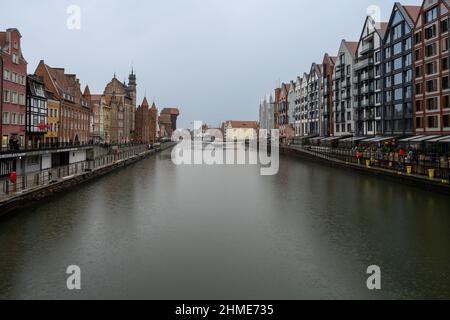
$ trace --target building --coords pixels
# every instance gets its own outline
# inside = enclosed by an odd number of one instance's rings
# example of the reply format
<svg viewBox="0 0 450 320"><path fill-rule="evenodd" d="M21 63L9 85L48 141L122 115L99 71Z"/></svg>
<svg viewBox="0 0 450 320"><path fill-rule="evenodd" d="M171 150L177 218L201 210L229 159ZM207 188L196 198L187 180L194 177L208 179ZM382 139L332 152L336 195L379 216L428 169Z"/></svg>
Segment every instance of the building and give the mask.
<svg viewBox="0 0 450 320"><path fill-rule="evenodd" d="M149 111L149 143L153 143L157 142L158 138L158 111L155 102L153 102L152 106Z"/></svg>
<svg viewBox="0 0 450 320"><path fill-rule="evenodd" d="M305 132L307 136L316 136L321 135L321 115L322 93L322 65L320 64L313 63L309 74L308 81L308 96L306 116L306 125Z"/></svg>
<svg viewBox="0 0 450 320"><path fill-rule="evenodd" d="M147 144L151 143L150 134L150 111L146 96L141 105L138 106L135 113L135 141L138 142Z"/></svg>
<svg viewBox="0 0 450 320"><path fill-rule="evenodd" d="M2 116L1 135L2 139L0 147L0 150L5 150L12 149L16 150L25 147L25 125L26 103L26 93L27 63L23 56L21 48L21 34L17 29L13 28L0 33L0 54L2 61L2 108L1 112Z"/></svg>
<svg viewBox="0 0 450 320"><path fill-rule="evenodd" d="M104 119L102 103L102 96L98 94L92 94L91 97L91 107L92 109L90 125L91 125L91 129L90 136L92 141L97 144L100 143L105 143L103 138L104 130Z"/></svg>
<svg viewBox="0 0 450 320"><path fill-rule="evenodd" d="M160 136L162 138L167 138L171 139L172 137L173 132L177 129L177 119L180 114L180 113L178 108L166 108L161 111L159 118L159 122Z"/></svg>
<svg viewBox="0 0 450 320"><path fill-rule="evenodd" d="M122 144L132 142L134 134L136 102L136 76L133 71L130 72L128 84L120 82L115 75L105 88L104 93L104 102L110 111L110 132L109 139L111 143L117 143Z"/></svg>
<svg viewBox="0 0 450 320"><path fill-rule="evenodd" d="M352 93L357 86L354 82L354 74L353 70L358 44L359 43L342 40L338 51L337 58L333 73L333 102L334 106L332 115L334 128L334 136L342 136L353 135L355 132L355 121L354 102L352 98Z"/></svg>
<svg viewBox="0 0 450 320"><path fill-rule="evenodd" d="M446 0L428 0L423 2L419 15L414 28L414 71L413 75L414 83L414 105L413 109L415 121L414 124L416 134L423 135L446 134L450 134L450 114L449 91L449 31L448 22L450 6L450 1Z"/></svg>
<svg viewBox="0 0 450 320"><path fill-rule="evenodd" d="M324 56L322 64L323 66L323 81L322 79L323 86L322 95L323 101L322 99L321 121L322 135L328 137L334 135L333 116L333 80L332 80L334 68L336 61L336 57L330 56L326 53Z"/></svg>
<svg viewBox="0 0 450 320"><path fill-rule="evenodd" d="M281 88L275 88L274 93L274 129L280 129L279 120L278 107L280 100Z"/></svg>
<svg viewBox="0 0 450 320"><path fill-rule="evenodd" d="M274 103L273 94L267 94L262 100L260 104L260 125L261 129L264 129L269 131L273 129L274 129Z"/></svg>
<svg viewBox="0 0 450 320"><path fill-rule="evenodd" d="M54 68L49 66L42 60L41 60L34 74L42 79L47 89L59 103L59 112L58 139L60 143L67 145L85 145L89 143L90 139L90 127L91 109L89 103L89 96L85 93L84 97L81 91L79 79L73 74L66 74L64 68Z"/></svg>
<svg viewBox="0 0 450 320"><path fill-rule="evenodd" d="M45 141L45 145L48 147L59 146L59 123L60 103L55 97L52 93L46 90L47 96L48 117L47 124L47 130L44 136Z"/></svg>
<svg viewBox="0 0 450 320"><path fill-rule="evenodd" d="M296 124L299 128L299 137L307 136L309 131L308 128L308 119L309 97L309 73L304 73L302 79L301 78L300 96L298 97L299 101L299 109L297 118L299 119Z"/></svg>
<svg viewBox="0 0 450 320"><path fill-rule="evenodd" d="M36 149L45 145L45 135L48 131L48 99L43 79L33 75L29 75L27 78L26 114L26 118L25 122L26 126L26 149Z"/></svg>
<svg viewBox="0 0 450 320"><path fill-rule="evenodd" d="M296 81L295 92L295 97L294 118L294 136L297 137L301 136L301 131L302 133L301 126L301 111L300 113L301 107L302 83L302 79L301 77L297 77Z"/></svg>
<svg viewBox="0 0 450 320"><path fill-rule="evenodd" d="M280 89L280 93L279 97L278 102L275 107L277 111L277 120L276 122L280 131L280 138L287 138L287 134L289 125L289 118L288 120L289 111L288 94L289 96L290 85L286 83L282 83Z"/></svg>
<svg viewBox="0 0 450 320"><path fill-rule="evenodd" d="M383 119L382 104L382 92L383 88L382 81L382 43L388 23L381 23L368 16L365 21L358 45L355 64L353 68L354 70L354 81L355 85L354 92L354 96L356 116L356 133L358 136L381 135L383 132L382 124Z"/></svg>
<svg viewBox="0 0 450 320"><path fill-rule="evenodd" d="M383 135L388 136L401 136L413 134L413 99L412 95L413 87L413 51L412 42L414 26L420 11L420 6L404 6L397 2L394 6L391 15L383 41L383 61L384 67L383 80L383 89L385 97L383 103Z"/></svg>
<svg viewBox="0 0 450 320"><path fill-rule="evenodd" d="M222 124L222 131L224 134L224 138L228 141L238 141L240 142L252 140L258 140L258 131L259 129L257 121L227 121Z"/></svg>
<svg viewBox="0 0 450 320"><path fill-rule="evenodd" d="M295 81L291 81L289 85L289 88L287 100L288 109L287 116L288 124L285 128L285 134L288 139L293 138L295 135L295 119L296 97L296 83Z"/></svg>

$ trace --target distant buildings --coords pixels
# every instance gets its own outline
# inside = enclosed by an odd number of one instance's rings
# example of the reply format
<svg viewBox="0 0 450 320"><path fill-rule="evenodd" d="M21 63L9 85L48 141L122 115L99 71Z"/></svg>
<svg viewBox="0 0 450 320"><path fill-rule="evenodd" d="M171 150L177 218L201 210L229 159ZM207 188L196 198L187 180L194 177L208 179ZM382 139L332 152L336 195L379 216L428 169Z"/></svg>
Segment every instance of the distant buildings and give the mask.
<svg viewBox="0 0 450 320"><path fill-rule="evenodd" d="M161 138L169 138L169 140L172 136L172 134L177 128L177 119L180 114L179 109L177 108L166 108L161 111L159 118L159 134Z"/></svg>
<svg viewBox="0 0 450 320"><path fill-rule="evenodd" d="M256 140L258 137L258 133L259 129L258 122L254 121L227 121L222 124L222 130L224 137L227 141L237 141L241 142L245 141Z"/></svg>

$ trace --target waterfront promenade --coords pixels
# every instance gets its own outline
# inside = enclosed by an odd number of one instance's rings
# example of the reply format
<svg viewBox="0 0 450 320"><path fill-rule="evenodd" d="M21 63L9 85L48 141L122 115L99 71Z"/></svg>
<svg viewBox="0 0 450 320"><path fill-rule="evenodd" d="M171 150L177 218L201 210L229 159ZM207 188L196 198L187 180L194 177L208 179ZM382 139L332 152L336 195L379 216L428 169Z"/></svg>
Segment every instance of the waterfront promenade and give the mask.
<svg viewBox="0 0 450 320"><path fill-rule="evenodd" d="M116 150L115 152L102 155L96 157L92 160L84 161L24 175L18 176L15 184L11 183L8 177L0 179L1 190L0 191L0 205L1 213L0 215L27 204L20 203L24 201L30 202L39 200L52 195L52 193L59 192L88 180L95 178L112 171L117 168L122 167L166 149L172 147L174 143L163 143L160 149L150 149L145 145L126 146Z"/></svg>
<svg viewBox="0 0 450 320"><path fill-rule="evenodd" d="M416 156L409 157L401 156L397 153L382 153L375 151L368 150L360 151L353 149L349 150L347 149L318 146L286 145L281 147L281 152L284 154L302 157L320 161L320 162L336 166L363 171L374 174L388 176L399 180L403 182L408 182L417 186L430 187L435 190L450 193L450 184L449 180L450 168L450 162L448 158L442 157Z"/></svg>

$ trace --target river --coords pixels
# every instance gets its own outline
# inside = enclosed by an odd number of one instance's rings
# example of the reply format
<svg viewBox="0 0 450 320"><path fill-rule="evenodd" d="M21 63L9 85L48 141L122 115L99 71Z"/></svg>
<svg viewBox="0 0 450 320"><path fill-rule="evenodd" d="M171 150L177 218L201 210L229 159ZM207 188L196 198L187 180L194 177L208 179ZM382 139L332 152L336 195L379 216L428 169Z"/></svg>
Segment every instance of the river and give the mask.
<svg viewBox="0 0 450 320"><path fill-rule="evenodd" d="M51 198L31 208L15 212L0 219L0 298L13 299L254 299L379 299L450 298L450 197L352 171L332 168L311 162L287 157L280 158L280 173L274 176L261 176L259 166L174 166L168 150L158 155ZM81 291L69 291L66 286L66 267L77 264L81 269ZM382 290L368 291L366 269L371 265L378 265L382 272Z"/></svg>

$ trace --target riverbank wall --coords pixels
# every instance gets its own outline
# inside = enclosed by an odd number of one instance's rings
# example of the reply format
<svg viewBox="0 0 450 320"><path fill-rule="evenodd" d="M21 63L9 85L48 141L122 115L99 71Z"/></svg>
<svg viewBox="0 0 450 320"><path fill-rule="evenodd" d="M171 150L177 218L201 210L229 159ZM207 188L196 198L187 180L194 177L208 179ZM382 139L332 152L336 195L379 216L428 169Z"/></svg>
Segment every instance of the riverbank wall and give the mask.
<svg viewBox="0 0 450 320"><path fill-rule="evenodd" d="M404 184L428 190L434 192L444 193L450 195L450 183L446 180L429 178L421 175L409 174L402 172L369 166L361 164L357 164L343 161L309 151L301 147L291 146L280 146L280 153L283 155L299 158L320 163L320 164L332 167L361 172L361 173L388 179Z"/></svg>
<svg viewBox="0 0 450 320"><path fill-rule="evenodd" d="M2 200L0 200L0 216L8 214L16 210L32 207L35 204L56 195L82 185L82 184L99 178L105 175L155 155L165 150L172 148L176 144L171 142L170 143L161 144L161 148L157 150L148 150L133 156L127 159L119 160L111 164L107 165L75 175L68 177L57 182L51 183L47 185L35 188L31 190L25 190L19 194L14 194L10 197Z"/></svg>

